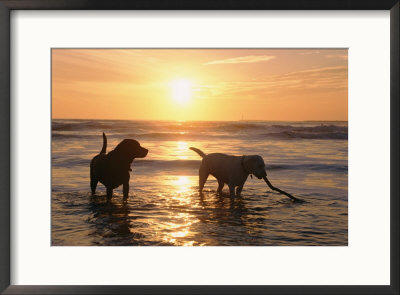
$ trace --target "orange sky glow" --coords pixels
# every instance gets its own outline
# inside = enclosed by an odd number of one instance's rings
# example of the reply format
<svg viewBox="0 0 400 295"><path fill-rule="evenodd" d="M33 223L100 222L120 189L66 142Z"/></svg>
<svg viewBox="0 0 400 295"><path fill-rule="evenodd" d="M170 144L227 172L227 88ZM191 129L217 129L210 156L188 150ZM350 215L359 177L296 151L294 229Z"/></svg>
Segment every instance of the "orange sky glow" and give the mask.
<svg viewBox="0 0 400 295"><path fill-rule="evenodd" d="M348 72L347 49L52 49L52 118L93 119L162 120L226 120L233 121L241 119L248 120L297 121L310 120L319 120L323 121L338 120L347 121L348 111Z"/></svg>

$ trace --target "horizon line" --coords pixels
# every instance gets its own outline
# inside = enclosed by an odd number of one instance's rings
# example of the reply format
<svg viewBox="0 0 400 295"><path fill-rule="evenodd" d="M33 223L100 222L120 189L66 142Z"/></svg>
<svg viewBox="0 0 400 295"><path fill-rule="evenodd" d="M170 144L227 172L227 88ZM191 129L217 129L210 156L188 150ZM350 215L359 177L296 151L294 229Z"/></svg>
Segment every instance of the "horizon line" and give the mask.
<svg viewBox="0 0 400 295"><path fill-rule="evenodd" d="M99 120L106 121L161 121L192 122L348 122L348 120L326 120L328 119L320 120L309 120L311 119L303 120L267 120L263 119L245 120L240 119L236 120L191 120L169 119L112 119L90 118L63 118L59 117L61 118L51 118L51 120L96 120L101 121Z"/></svg>

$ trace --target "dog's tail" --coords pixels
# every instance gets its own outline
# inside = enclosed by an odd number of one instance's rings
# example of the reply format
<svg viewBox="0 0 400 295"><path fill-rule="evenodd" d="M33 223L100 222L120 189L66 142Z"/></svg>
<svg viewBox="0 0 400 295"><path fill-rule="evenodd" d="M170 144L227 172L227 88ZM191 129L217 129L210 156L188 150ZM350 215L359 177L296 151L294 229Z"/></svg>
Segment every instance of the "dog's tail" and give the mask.
<svg viewBox="0 0 400 295"><path fill-rule="evenodd" d="M192 150L201 156L203 158L207 155L200 150L196 148L192 147L188 148Z"/></svg>
<svg viewBox="0 0 400 295"><path fill-rule="evenodd" d="M103 131L103 144L102 149L100 153L100 154L104 154L106 153L107 143L107 139L105 134Z"/></svg>

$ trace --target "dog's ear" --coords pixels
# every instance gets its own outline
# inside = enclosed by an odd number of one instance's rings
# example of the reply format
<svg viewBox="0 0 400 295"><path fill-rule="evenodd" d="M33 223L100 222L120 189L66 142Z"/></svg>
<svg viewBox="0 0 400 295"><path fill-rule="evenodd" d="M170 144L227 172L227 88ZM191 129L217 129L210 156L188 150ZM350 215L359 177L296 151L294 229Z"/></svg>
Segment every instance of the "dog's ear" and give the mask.
<svg viewBox="0 0 400 295"><path fill-rule="evenodd" d="M246 169L248 173L252 173L252 174L256 173L260 171L260 167L259 167L262 163L263 169L265 166L264 162L262 158L263 157L261 157L257 155L253 155L249 156L246 156L244 159L243 164Z"/></svg>
<svg viewBox="0 0 400 295"><path fill-rule="evenodd" d="M141 149L140 145L136 140L128 139L124 139L115 149L116 152L122 155L129 156L129 158L138 156L140 153L140 149Z"/></svg>
<svg viewBox="0 0 400 295"><path fill-rule="evenodd" d="M124 139L123 141L119 143L115 149L115 151L119 153L126 154L129 152L130 147L129 143L127 139Z"/></svg>
<svg viewBox="0 0 400 295"><path fill-rule="evenodd" d="M264 161L262 157L258 155L251 155L253 156L248 156L248 157L247 161L244 161L244 164L248 172L253 174L255 176L260 179L264 176L266 176L265 165Z"/></svg>
<svg viewBox="0 0 400 295"><path fill-rule="evenodd" d="M251 174L254 170L255 160L254 156L246 156L243 160L243 164L246 169L247 172Z"/></svg>

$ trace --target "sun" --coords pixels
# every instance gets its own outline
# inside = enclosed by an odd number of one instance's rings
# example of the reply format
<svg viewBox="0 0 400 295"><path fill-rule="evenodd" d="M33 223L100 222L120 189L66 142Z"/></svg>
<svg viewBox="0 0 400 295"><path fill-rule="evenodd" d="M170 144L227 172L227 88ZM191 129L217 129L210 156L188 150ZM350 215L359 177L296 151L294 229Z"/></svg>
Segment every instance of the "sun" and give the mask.
<svg viewBox="0 0 400 295"><path fill-rule="evenodd" d="M170 85L172 93L172 96L175 101L179 103L186 103L192 98L193 94L192 92L193 84L191 80L189 79L183 78L179 78L181 79L176 79L172 81Z"/></svg>

